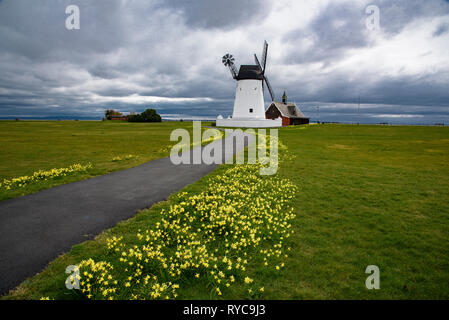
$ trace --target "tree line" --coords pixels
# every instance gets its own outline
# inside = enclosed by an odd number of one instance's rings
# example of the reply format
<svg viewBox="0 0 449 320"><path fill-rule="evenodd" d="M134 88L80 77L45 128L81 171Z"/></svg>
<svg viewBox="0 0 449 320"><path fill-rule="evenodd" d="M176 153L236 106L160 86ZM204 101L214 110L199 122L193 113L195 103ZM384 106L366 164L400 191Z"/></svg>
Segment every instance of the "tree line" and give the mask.
<svg viewBox="0 0 449 320"><path fill-rule="evenodd" d="M129 122L161 122L162 120L160 115L153 109L146 109L145 111L139 114L131 115L126 116L126 119ZM105 111L105 119L108 120L112 120L113 117L125 117L122 113L116 111L111 109L109 109Z"/></svg>

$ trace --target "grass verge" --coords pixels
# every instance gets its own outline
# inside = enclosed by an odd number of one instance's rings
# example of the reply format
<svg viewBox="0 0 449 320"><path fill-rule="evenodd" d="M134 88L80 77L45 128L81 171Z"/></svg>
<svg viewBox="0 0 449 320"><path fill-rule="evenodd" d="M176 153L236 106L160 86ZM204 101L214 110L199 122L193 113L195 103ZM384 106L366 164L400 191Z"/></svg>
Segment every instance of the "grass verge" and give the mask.
<svg viewBox="0 0 449 320"><path fill-rule="evenodd" d="M176 129L185 129L192 133L192 122L134 123L107 121L103 122L85 121L0 121L0 141L2 148L0 155L0 185L0 201L37 192L44 189L59 185L86 179L96 176L133 167L163 157L169 156L171 148L177 142L170 142L170 133ZM74 165L86 166L92 164L89 170L74 172L70 174L62 174L30 183L23 184L19 182L16 186L9 189L5 188L5 180L30 178L41 171L50 172L61 171Z"/></svg>

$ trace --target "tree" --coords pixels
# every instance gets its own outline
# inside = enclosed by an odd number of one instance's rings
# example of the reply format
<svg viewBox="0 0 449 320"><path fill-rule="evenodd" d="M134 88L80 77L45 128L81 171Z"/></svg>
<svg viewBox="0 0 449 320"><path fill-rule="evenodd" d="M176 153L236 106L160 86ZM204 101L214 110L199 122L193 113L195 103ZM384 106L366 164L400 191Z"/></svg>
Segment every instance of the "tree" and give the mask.
<svg viewBox="0 0 449 320"><path fill-rule="evenodd" d="M129 117L128 120L130 122L161 122L162 120L159 114L157 114L156 110L152 109L146 109L145 111L140 114L134 115Z"/></svg>

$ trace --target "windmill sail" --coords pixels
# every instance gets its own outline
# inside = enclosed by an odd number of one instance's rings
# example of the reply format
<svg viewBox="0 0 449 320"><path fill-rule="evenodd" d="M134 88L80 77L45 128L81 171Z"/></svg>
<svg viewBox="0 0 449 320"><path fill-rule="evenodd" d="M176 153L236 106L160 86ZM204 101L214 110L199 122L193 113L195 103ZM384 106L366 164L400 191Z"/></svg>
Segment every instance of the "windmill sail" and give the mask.
<svg viewBox="0 0 449 320"><path fill-rule="evenodd" d="M262 67L260 63L256 54L254 56L256 64L262 71L263 76L263 80L265 83L268 89L271 96L273 102L275 100L275 96L270 83L265 75L265 68L262 68ZM265 58L265 63L266 61L266 56ZM264 90L264 85L262 87ZM266 54L266 51L263 52ZM268 46L264 47L267 48L267 47Z"/></svg>
<svg viewBox="0 0 449 320"><path fill-rule="evenodd" d="M231 74L235 80L237 77L237 70L235 66L236 65L233 65L229 66L229 67Z"/></svg>
<svg viewBox="0 0 449 320"><path fill-rule="evenodd" d="M264 47L262 55L262 69L264 73L265 71L267 59L268 44L265 40L264 45Z"/></svg>
<svg viewBox="0 0 449 320"><path fill-rule="evenodd" d="M237 77L237 70L235 66L235 59L231 54L227 54L223 56L222 61L223 64L228 67L234 79L238 78Z"/></svg>
<svg viewBox="0 0 449 320"><path fill-rule="evenodd" d="M262 71L263 73L264 71L262 67L256 54L254 54L255 61L257 66L259 66L259 67Z"/></svg>
<svg viewBox="0 0 449 320"><path fill-rule="evenodd" d="M273 102L275 100L275 96L273 90L269 81L267 77L264 74L264 80L266 84L272 99Z"/></svg>

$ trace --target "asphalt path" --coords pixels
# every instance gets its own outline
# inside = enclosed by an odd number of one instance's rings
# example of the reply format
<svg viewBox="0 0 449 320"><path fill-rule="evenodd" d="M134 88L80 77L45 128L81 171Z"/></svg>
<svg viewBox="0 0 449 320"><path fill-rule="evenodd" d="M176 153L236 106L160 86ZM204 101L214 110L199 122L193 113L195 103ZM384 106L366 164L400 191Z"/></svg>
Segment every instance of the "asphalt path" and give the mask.
<svg viewBox="0 0 449 320"><path fill-rule="evenodd" d="M173 193L198 180L218 167L218 164L186 164L174 165L169 158L163 158L129 169L89 179L52 188L33 194L10 200L0 202L0 295L5 294L28 278L42 271L49 263L60 255L69 251L75 245L94 238L103 231L115 226L118 222L131 218L140 210L166 199ZM241 150L234 142L234 149L225 148L225 143L236 137L232 135L223 140L212 142L222 148L222 160L228 159ZM246 134L245 145L254 141L254 137ZM191 160L195 151L205 147L197 147L188 153Z"/></svg>

